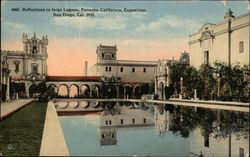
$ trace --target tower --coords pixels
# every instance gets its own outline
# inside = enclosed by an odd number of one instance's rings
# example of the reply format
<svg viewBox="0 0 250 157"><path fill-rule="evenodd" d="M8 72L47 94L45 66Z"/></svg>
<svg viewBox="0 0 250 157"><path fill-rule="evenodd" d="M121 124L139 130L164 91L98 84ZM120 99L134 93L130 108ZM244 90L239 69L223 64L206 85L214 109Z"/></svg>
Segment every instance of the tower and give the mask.
<svg viewBox="0 0 250 157"><path fill-rule="evenodd" d="M116 46L106 46L99 44L101 45L97 46L97 51L96 49L97 57L97 63L108 61L110 62L111 60L111 62L116 60L116 54L117 50Z"/></svg>
<svg viewBox="0 0 250 157"><path fill-rule="evenodd" d="M29 38L27 34L28 33L23 33L22 41L23 43L24 62L23 65L23 78L24 80L35 81L40 81L45 80L47 73L47 56L48 58L47 52L48 40L47 36L43 36L40 40L36 35L36 33L34 33L33 37Z"/></svg>

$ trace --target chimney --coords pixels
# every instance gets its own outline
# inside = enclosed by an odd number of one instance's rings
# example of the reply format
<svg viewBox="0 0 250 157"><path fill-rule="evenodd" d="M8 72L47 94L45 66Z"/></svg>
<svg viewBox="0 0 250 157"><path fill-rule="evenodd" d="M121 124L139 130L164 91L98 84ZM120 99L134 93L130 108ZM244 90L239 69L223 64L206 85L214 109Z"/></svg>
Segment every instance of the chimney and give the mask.
<svg viewBox="0 0 250 157"><path fill-rule="evenodd" d="M84 76L87 76L88 72L87 74L88 70L87 72L88 68L88 61L85 61L84 72Z"/></svg>

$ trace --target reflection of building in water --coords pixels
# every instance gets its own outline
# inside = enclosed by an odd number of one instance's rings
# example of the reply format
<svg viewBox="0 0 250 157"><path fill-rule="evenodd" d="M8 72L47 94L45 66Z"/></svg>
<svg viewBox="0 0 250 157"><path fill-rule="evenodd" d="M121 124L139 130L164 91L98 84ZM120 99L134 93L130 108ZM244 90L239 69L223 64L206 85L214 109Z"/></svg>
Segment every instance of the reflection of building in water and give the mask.
<svg viewBox="0 0 250 157"><path fill-rule="evenodd" d="M163 135L167 132L165 131L171 130L172 126L173 115L168 111L167 112L164 108L164 105L162 104L157 105L159 106L155 106L154 120L155 124L155 129L158 135L161 136L165 136Z"/></svg>
<svg viewBox="0 0 250 157"><path fill-rule="evenodd" d="M100 145L116 145L117 141L117 134L115 129L113 128L102 128L104 129L99 129L98 139L100 143Z"/></svg>
<svg viewBox="0 0 250 157"><path fill-rule="evenodd" d="M231 144L231 156L240 156L243 154L244 157L249 153L249 139L246 139L242 137L236 137L233 133L231 136L231 140L230 142L229 137L223 138L215 138L213 133L208 135L207 137L201 134L205 132L200 129L195 129L197 130L192 131L189 137L190 141L190 152L197 154L200 154L201 151L203 155L210 156L227 156L229 152L229 144Z"/></svg>
<svg viewBox="0 0 250 157"><path fill-rule="evenodd" d="M128 130L133 129L131 130L142 129L151 128L154 124L153 120L153 116L151 112L140 110L142 109L130 109L126 107L114 107L114 108L110 110L106 110L102 112L100 120L100 126L98 130L98 139L100 143L100 145L115 145L117 141L117 135L116 131L123 130Z"/></svg>

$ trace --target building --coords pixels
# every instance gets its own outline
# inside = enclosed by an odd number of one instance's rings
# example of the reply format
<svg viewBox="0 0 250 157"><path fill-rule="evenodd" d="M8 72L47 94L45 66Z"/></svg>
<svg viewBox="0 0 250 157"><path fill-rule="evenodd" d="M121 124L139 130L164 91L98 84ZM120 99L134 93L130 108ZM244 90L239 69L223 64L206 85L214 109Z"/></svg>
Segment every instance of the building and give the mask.
<svg viewBox="0 0 250 157"><path fill-rule="evenodd" d="M45 81L47 73L47 56L48 58L47 51L48 40L47 36L43 36L41 40L38 38L35 33L34 33L33 37L29 38L27 34L24 33L22 37L23 49L22 51L11 51L1 50L1 56L2 60L1 64L1 72L2 70L1 77L1 83L6 84L7 84L8 88L6 89L8 89L10 85L6 80L7 73L5 73L8 71L11 83L17 83L24 84L25 88L25 92L22 94L24 94L28 97L33 96L34 93L30 93L30 91L35 91L35 89L37 89L38 84L44 81ZM6 67L8 69L6 72ZM8 92L5 92L8 94L9 90Z"/></svg>
<svg viewBox="0 0 250 157"><path fill-rule="evenodd" d="M111 78L118 78L123 82L129 82L133 83L137 82L142 83L151 83L154 79L154 68L156 67L157 63L156 61L148 61L126 60L117 60L117 47L115 46L108 46L102 45L100 44L97 48L96 52L97 56L97 63L89 69L88 75L91 76L102 76L107 80Z"/></svg>
<svg viewBox="0 0 250 157"><path fill-rule="evenodd" d="M5 101L9 101L10 99L10 92L9 94L10 88L9 90L10 85L10 81L9 72L10 74L9 66L7 62L7 56L5 56L1 54L1 61L0 74L1 78L0 76L1 81L0 92L1 100Z"/></svg>
<svg viewBox="0 0 250 157"><path fill-rule="evenodd" d="M212 64L217 61L227 63L229 66L237 64L244 65L244 64L249 65L249 35L250 25L249 18L250 13L244 14L238 17L234 17L233 12L229 9L226 14L223 22L216 24L209 23L205 24L194 34L190 35L189 48L190 59L190 63L197 68L203 64Z"/></svg>

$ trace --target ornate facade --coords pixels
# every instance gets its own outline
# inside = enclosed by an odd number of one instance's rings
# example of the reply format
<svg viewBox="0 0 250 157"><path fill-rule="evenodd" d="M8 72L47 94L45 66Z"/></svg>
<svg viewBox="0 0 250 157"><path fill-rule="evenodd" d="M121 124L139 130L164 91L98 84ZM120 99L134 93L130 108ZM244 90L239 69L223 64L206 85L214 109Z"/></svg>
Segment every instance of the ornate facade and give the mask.
<svg viewBox="0 0 250 157"><path fill-rule="evenodd" d="M170 78L172 71L170 66L173 62L177 62L173 60L159 60L155 72L154 77L155 75L155 93L159 95L159 99L166 99L165 96L166 95L165 91L165 87L167 87L169 86L171 82L171 78Z"/></svg>
<svg viewBox="0 0 250 157"><path fill-rule="evenodd" d="M4 79L6 72L4 73L5 70L8 65L9 75L11 82L22 83L26 84L25 85L26 95L28 97L30 96L29 92L31 87L32 88L36 88L37 85L42 82L45 81L47 73L47 56L48 58L47 50L48 40L47 36L44 36L40 39L37 37L35 33L34 33L33 37L29 38L27 34L24 33L22 37L23 49L23 51L11 51L1 50L1 58L3 58L3 60L1 60L1 65L2 63L1 69L3 72L1 73L2 79L1 83L6 84L9 88L9 85Z"/></svg>
<svg viewBox="0 0 250 157"><path fill-rule="evenodd" d="M233 12L229 9L224 18L224 20L222 23L214 24L209 23L204 25L195 33L190 36L189 47L190 45L190 61L192 66L198 67L202 64L212 64L217 61L224 62L231 66L232 64L249 65L249 33L250 27L249 29L250 24L249 19L250 13L244 14L238 17L234 17Z"/></svg>

